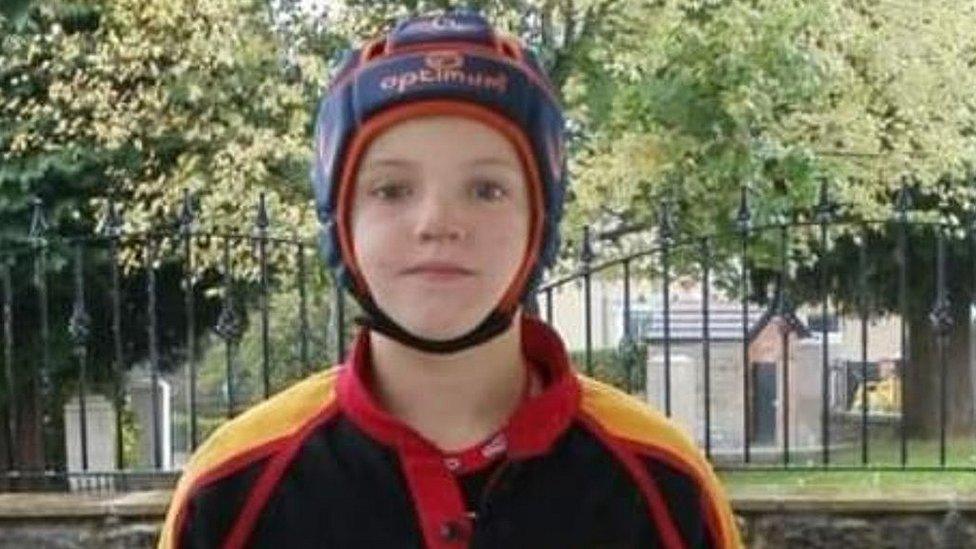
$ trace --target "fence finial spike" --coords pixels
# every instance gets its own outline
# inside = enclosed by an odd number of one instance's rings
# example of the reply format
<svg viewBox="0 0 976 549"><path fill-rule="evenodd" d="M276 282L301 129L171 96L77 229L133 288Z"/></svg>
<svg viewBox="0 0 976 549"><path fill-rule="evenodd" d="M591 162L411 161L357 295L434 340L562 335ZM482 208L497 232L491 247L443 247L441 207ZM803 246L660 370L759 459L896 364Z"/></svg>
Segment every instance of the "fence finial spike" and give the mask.
<svg viewBox="0 0 976 549"><path fill-rule="evenodd" d="M87 312L84 295L84 257L83 244L79 242L74 245L74 272L75 292L71 315L68 324L68 332L76 354L83 354L91 333L91 318Z"/></svg>
<svg viewBox="0 0 976 549"><path fill-rule="evenodd" d="M583 234L580 253L580 261L586 265L592 262L595 256L592 246L590 231L590 226L586 224L583 228Z"/></svg>
<svg viewBox="0 0 976 549"><path fill-rule="evenodd" d="M41 198L37 196L31 197L32 215L29 233L29 237L33 239L42 238L44 233L49 229L49 225L44 214L43 207L43 202Z"/></svg>
<svg viewBox="0 0 976 549"><path fill-rule="evenodd" d="M659 225L659 237L663 243L670 244L674 236L674 222L672 212L672 204L670 198L666 198L662 201Z"/></svg>
<svg viewBox="0 0 976 549"><path fill-rule="evenodd" d="M910 186L911 176L906 173L901 176L901 184L896 199L896 209L902 216L907 215L907 212L913 207Z"/></svg>
<svg viewBox="0 0 976 549"><path fill-rule="evenodd" d="M816 208L816 216L819 223L828 223L834 212L834 205L830 197L829 181L825 175L820 178L819 195L818 202Z"/></svg>
<svg viewBox="0 0 976 549"><path fill-rule="evenodd" d="M182 232L188 232L194 221L194 213L189 189L183 189L183 199L179 221Z"/></svg>
<svg viewBox="0 0 976 549"><path fill-rule="evenodd" d="M262 231L266 230L270 223L266 203L265 193L261 192L259 195L259 200L257 210L257 214L255 222L257 228Z"/></svg>
<svg viewBox="0 0 976 549"><path fill-rule="evenodd" d="M235 344L240 342L246 329L246 312L239 307L234 297L230 243L230 239L224 238L222 247L223 293L220 313L212 330L226 342Z"/></svg>
<svg viewBox="0 0 976 549"><path fill-rule="evenodd" d="M116 237L121 234L122 222L117 203L114 197L110 196L107 203L107 216L106 220L105 231L109 236Z"/></svg>
<svg viewBox="0 0 976 549"><path fill-rule="evenodd" d="M741 232L747 232L751 225L752 213L750 207L748 196L748 184L744 184L740 186L740 201L736 219L737 226Z"/></svg>

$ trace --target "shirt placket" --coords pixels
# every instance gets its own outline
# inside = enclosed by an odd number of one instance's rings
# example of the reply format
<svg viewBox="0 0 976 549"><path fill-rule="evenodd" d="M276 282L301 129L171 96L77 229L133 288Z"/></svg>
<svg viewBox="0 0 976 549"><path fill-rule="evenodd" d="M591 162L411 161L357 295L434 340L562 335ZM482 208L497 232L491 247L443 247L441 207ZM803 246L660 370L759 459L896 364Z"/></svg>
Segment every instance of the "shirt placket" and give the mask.
<svg viewBox="0 0 976 549"><path fill-rule="evenodd" d="M468 515L461 489L455 476L449 469L442 454L422 441L408 440L402 443L399 450L400 457L427 549L455 549L469 546L473 532L473 521Z"/></svg>

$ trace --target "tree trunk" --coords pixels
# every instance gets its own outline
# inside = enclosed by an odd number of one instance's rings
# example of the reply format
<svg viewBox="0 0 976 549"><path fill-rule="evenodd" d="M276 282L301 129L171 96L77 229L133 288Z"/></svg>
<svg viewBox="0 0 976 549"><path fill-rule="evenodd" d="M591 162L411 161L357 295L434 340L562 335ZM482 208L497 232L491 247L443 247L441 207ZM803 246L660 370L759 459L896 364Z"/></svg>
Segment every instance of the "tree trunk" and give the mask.
<svg viewBox="0 0 976 549"><path fill-rule="evenodd" d="M43 423L42 419L43 409L36 395L36 387L31 384L26 389L18 398L15 430L14 453L14 462L16 467L21 470L42 470L45 466L42 443L43 429Z"/></svg>
<svg viewBox="0 0 976 549"><path fill-rule="evenodd" d="M943 394L941 382L942 366L937 337L928 316L929 310L923 310L907 318L909 331L908 352L909 362L903 378L905 385L905 418L907 433L913 437L936 438L940 435ZM971 433L974 427L974 396L973 355L971 351L973 325L971 324L970 305L966 300L957 300L950 305L954 325L946 341L946 380L945 387L946 430L951 436Z"/></svg>

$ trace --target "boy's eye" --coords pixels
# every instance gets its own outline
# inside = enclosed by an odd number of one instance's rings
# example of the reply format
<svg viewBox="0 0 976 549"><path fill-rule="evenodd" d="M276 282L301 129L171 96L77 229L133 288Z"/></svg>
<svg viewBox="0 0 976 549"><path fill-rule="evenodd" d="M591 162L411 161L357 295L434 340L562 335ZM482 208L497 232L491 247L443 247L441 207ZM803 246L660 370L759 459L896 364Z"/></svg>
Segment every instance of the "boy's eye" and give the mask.
<svg viewBox="0 0 976 549"><path fill-rule="evenodd" d="M369 192L370 195L385 201L397 200L409 195L410 189L407 183L394 181L377 184Z"/></svg>
<svg viewBox="0 0 976 549"><path fill-rule="evenodd" d="M476 180L474 184L473 191L476 197L481 200L492 201L502 200L507 194L507 189L502 185L492 180Z"/></svg>

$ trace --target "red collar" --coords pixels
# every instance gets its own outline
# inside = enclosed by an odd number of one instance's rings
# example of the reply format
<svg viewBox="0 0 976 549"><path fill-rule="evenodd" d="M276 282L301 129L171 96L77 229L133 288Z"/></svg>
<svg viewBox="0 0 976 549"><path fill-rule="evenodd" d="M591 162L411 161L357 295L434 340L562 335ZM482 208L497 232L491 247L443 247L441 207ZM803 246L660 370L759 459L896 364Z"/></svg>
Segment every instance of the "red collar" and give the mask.
<svg viewBox="0 0 976 549"><path fill-rule="evenodd" d="M464 459L460 469L467 470L479 467L501 454L500 445L509 458L524 458L539 455L548 451L557 438L567 430L577 413L580 400L580 388L569 362L567 352L558 334L540 320L523 315L521 327L522 349L527 362L534 366L543 383L541 392L524 400L501 430L487 441L460 453L445 454L421 435L381 408L367 387L366 378L370 366L369 349L369 330L361 329L357 334L352 349L339 374L337 389L339 404L347 417L376 440L402 451L439 455L447 459Z"/></svg>

